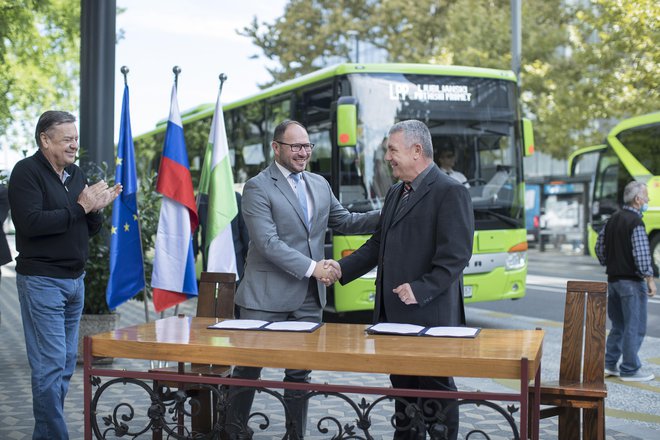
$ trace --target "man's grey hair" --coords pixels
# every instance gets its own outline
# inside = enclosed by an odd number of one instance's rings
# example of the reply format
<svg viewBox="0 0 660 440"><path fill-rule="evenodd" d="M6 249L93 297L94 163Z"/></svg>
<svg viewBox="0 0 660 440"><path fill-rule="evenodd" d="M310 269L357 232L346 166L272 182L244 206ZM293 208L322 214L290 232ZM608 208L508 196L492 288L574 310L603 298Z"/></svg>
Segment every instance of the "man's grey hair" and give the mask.
<svg viewBox="0 0 660 440"><path fill-rule="evenodd" d="M631 181L625 186L623 194L623 203L626 205L631 205L634 201L635 197L640 196L643 190L646 186L646 184L642 182L636 181Z"/></svg>
<svg viewBox="0 0 660 440"><path fill-rule="evenodd" d="M76 117L67 112L50 110L43 113L38 120L35 131L35 139L39 148L43 148L40 137L41 133L45 133L55 126L66 123L76 123Z"/></svg>
<svg viewBox="0 0 660 440"><path fill-rule="evenodd" d="M417 143L421 145L423 150L423 156L429 159L433 159L433 146L430 132L427 126L423 122L416 120L407 120L396 123L389 130L388 136L398 132L403 132L405 140L409 147L412 145Z"/></svg>

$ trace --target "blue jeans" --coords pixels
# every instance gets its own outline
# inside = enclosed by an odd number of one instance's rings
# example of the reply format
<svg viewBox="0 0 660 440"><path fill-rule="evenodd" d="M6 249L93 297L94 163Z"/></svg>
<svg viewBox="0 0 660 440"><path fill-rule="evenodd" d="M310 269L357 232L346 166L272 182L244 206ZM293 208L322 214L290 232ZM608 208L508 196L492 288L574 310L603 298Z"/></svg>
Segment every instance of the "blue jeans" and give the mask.
<svg viewBox="0 0 660 440"><path fill-rule="evenodd" d="M65 398L76 363L79 321L82 313L84 301L84 274L76 279L62 279L39 276L28 276L17 274L16 282L21 308L27 355L31 370L33 409L35 423L33 439L63 440L69 438L63 411Z"/></svg>
<svg viewBox="0 0 660 440"><path fill-rule="evenodd" d="M608 336L606 346L605 367L616 370L618 360L622 357L622 361L619 369L622 376L632 375L641 368L641 361L637 355L646 332L648 295L647 297L648 286L645 281L620 280L608 283L608 316L612 323L612 327Z"/></svg>

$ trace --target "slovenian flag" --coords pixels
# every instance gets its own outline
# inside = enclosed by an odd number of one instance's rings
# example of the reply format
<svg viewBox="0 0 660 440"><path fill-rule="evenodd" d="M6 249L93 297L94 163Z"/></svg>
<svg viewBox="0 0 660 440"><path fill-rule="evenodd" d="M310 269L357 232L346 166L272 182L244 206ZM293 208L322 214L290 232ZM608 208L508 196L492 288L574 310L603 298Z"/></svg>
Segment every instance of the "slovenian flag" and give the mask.
<svg viewBox="0 0 660 440"><path fill-rule="evenodd" d="M166 131L163 152L160 164L156 190L163 195L156 240L152 279L153 297L155 311L160 312L181 302L198 295L192 240L192 234L199 224L183 131L183 127L177 102L176 85L172 89L170 114Z"/></svg>
<svg viewBox="0 0 660 440"><path fill-rule="evenodd" d="M221 101L221 91L219 91L205 156L199 190L199 199L201 204L208 203L207 217L204 227L207 261L207 271L214 272L237 273L236 262L231 226L231 222L238 214L234 185Z"/></svg>
<svg viewBox="0 0 660 440"><path fill-rule="evenodd" d="M126 84L123 97L118 147L117 152L115 182L123 185L123 192L113 201L110 252L110 273L106 293L106 300L109 308L114 309L136 295L145 288L145 279L140 228L137 204L137 182L133 140L131 130L129 107L129 90Z"/></svg>

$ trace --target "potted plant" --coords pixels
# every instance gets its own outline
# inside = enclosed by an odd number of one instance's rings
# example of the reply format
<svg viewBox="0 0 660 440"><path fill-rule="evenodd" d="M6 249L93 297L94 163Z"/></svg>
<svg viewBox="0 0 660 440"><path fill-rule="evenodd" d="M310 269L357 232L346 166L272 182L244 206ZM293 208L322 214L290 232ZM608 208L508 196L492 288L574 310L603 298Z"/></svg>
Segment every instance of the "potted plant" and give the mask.
<svg viewBox="0 0 660 440"><path fill-rule="evenodd" d="M114 330L119 320L119 314L109 309L106 300L106 290L110 273L109 265L110 257L110 235L112 216L112 204L103 210L104 220L101 230L89 240L89 256L85 270L85 301L79 329L78 362L83 362L82 347L84 337L108 331ZM147 299L151 297L150 283L152 268L152 260L146 256L151 255L154 248L159 214L160 196L155 190L156 174L139 179L138 206L140 216L141 234L146 282L145 290L137 295L135 299L143 301L146 293ZM105 162L103 168L92 165L85 170L89 180L95 182L105 177ZM94 364L110 363L113 359L95 359ZM110 186L114 179L106 178Z"/></svg>

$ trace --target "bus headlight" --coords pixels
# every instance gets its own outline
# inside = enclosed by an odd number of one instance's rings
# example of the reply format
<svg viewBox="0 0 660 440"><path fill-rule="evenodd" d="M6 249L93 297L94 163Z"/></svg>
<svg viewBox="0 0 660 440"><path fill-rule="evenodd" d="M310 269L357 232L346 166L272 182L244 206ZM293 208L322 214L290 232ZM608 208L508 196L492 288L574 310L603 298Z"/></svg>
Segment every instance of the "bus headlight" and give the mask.
<svg viewBox="0 0 660 440"><path fill-rule="evenodd" d="M511 252L507 253L505 268L506 271L521 269L525 267L526 261L526 252Z"/></svg>

